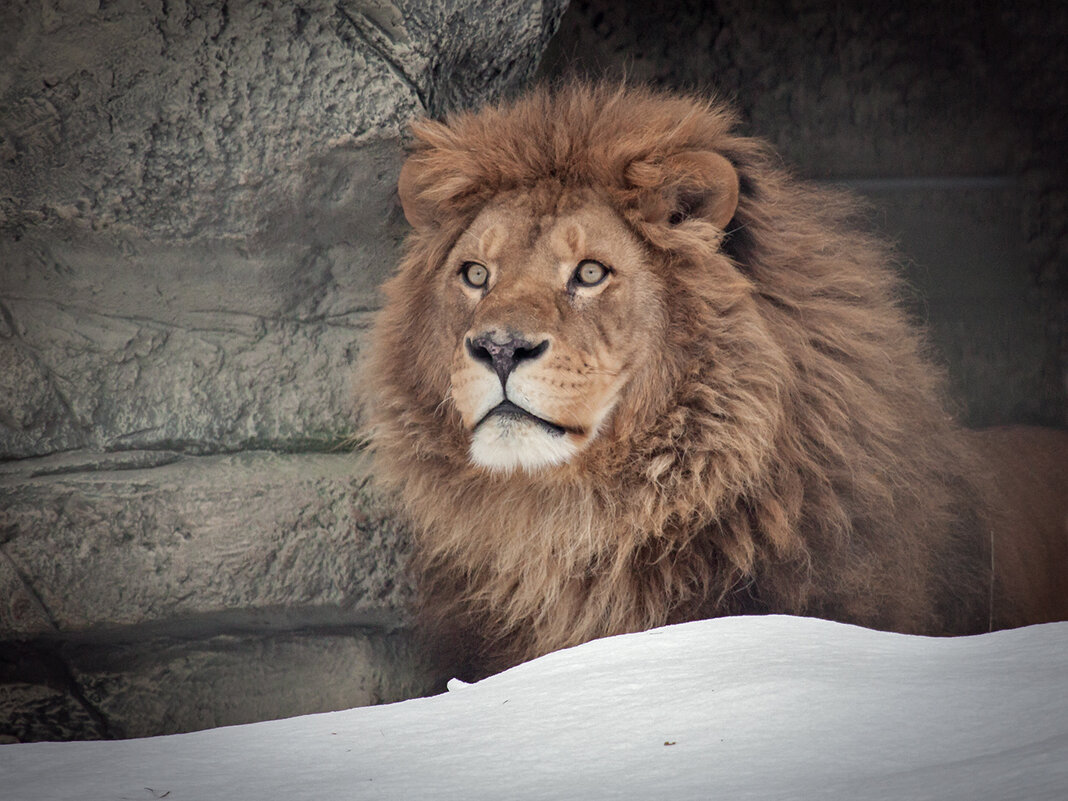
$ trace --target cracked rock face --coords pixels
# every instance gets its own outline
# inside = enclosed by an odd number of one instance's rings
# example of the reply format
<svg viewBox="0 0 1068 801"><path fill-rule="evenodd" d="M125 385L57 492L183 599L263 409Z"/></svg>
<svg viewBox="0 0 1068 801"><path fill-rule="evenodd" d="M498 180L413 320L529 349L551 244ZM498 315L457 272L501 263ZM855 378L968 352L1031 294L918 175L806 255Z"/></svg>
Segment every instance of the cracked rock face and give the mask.
<svg viewBox="0 0 1068 801"><path fill-rule="evenodd" d="M212 0L13 0L0 6L0 691L0 718L22 722L6 735L22 738L152 733L400 697L426 687L402 645L408 588L401 574L406 539L381 502L365 489L366 469L343 445L360 427L353 401L361 343L406 229L394 193L409 118L478 104L518 88L529 78L567 3L562 0L528 3L481 0L315 0L223 3ZM256 675L242 667L282 651L306 687L276 709L258 701L238 714L213 713L210 685L241 687L241 679L200 682L200 717L181 716L190 705L176 695L143 720L132 719L152 680L182 683L200 663L231 676ZM174 658L133 660L153 667L127 676L106 659L110 642L134 649L150 638ZM345 692L322 690L352 648L339 633L348 631L359 645ZM106 680L68 661L75 640L109 665ZM289 639L280 651L271 638L309 627L334 631L333 640ZM225 660L195 641L249 632L225 647Z"/></svg>
<svg viewBox="0 0 1068 801"><path fill-rule="evenodd" d="M0 559L0 577L23 580L33 591L13 592L0 610L0 628L23 635L84 631L99 625L149 627L170 621L213 618L223 624L255 625L253 612L296 624L343 623L368 627L400 625L411 593L401 570L407 550L407 535L392 519L388 508L368 490L365 458L344 454L283 455L260 452L193 458L162 452L131 452L118 458L81 461L69 456L34 461L36 475L0 467L0 531L5 532Z"/></svg>
<svg viewBox="0 0 1068 801"><path fill-rule="evenodd" d="M194 453L257 447L329 447L351 431L347 385L380 281L392 267L404 228L394 197L404 127L413 114L481 102L527 79L563 4L362 1L287 3L60 3L57 7L25 1L6 4L0 15L0 108L0 410L0 457L28 457L77 448L177 447Z"/></svg>

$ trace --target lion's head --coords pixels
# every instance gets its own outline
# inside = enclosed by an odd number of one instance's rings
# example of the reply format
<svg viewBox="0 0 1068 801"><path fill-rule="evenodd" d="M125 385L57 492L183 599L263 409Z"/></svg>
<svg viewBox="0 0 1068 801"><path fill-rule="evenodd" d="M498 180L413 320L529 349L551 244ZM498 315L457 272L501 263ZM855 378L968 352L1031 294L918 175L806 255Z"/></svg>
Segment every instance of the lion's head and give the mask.
<svg viewBox="0 0 1068 801"><path fill-rule="evenodd" d="M883 247L849 225L854 203L839 194L802 186L783 173L762 143L732 133L733 115L719 103L643 90L579 86L533 92L517 102L413 125L415 144L399 181L399 196L413 232L376 326L369 368L378 477L398 489L417 530L417 567L434 610L475 629L506 662L598 636L695 616L743 610L814 612L905 630L932 629L934 578L924 561L932 532L949 526L956 490L944 467L958 451L952 427L939 402L938 375L920 355L920 340L895 302L897 286Z"/></svg>
<svg viewBox="0 0 1068 801"><path fill-rule="evenodd" d="M691 116L687 130L647 130L621 142L616 119L584 120L608 164L592 162L589 152L564 153L556 166L496 161L495 149L523 147L520 142L501 142L503 136L526 137L515 125L497 126L488 112L446 125L422 121L415 131L426 147L415 152L402 170L399 191L405 214L416 230L414 242L436 255L434 269L427 270L423 255L389 289L405 298L393 307L408 308L418 294L421 311L402 322L425 333L408 333L415 380L426 391L433 387L437 425L451 429L450 441L463 440L470 463L487 471L539 473L576 462L587 466L624 440L627 451L669 405L678 381L715 342L694 343L694 320L706 317L710 300L729 318L745 300L745 280L717 249L737 206L739 174L706 140L730 121L723 112ZM671 245L720 261L688 276ZM695 283L717 282L716 295L693 305ZM615 168L597 176L590 166ZM725 414L732 399L718 398Z"/></svg>

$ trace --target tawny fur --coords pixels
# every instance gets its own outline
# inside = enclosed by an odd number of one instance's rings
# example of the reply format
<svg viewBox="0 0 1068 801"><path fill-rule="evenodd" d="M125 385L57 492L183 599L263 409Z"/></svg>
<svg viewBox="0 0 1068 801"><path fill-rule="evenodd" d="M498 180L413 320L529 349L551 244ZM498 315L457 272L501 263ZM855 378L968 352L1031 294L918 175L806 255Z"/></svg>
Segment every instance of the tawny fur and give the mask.
<svg viewBox="0 0 1068 801"><path fill-rule="evenodd" d="M1065 616L1068 537L1064 508L1026 531L988 462L946 411L940 373L925 354L921 335L899 306L901 288L885 246L855 229L855 202L840 193L805 185L788 176L761 142L732 134L733 114L719 103L638 89L576 86L536 91L514 103L414 126L416 141L405 177L406 213L416 224L398 272L388 283L368 365L377 477L397 492L417 534L414 563L430 625L459 631L475 675L602 636L724 614L771 612L812 615L903 632L957 635ZM526 194L548 214L568 191L590 189L613 208L642 242L667 300L655 359L634 372L602 436L570 463L540 472L495 473L469 464L467 434L449 400L449 357L460 322L432 279L459 236L488 202L508 193ZM725 227L677 214L684 177L671 172L678 156L696 152L724 155L738 175L737 208ZM1042 549L1051 575L1036 579L1027 563Z"/></svg>

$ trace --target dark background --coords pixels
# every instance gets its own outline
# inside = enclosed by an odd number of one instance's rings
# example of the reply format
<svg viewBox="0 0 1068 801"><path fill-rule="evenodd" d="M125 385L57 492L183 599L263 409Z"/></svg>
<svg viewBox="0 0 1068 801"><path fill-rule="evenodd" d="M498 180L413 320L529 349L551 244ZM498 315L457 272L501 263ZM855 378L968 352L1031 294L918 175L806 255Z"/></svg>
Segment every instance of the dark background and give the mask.
<svg viewBox="0 0 1068 801"><path fill-rule="evenodd" d="M771 141L799 177L845 184L872 202L872 224L897 243L903 269L916 293L907 300L918 318L929 323L932 342L945 363L962 418L974 427L1014 422L1068 426L1066 391L1068 360L1068 189L1065 142L1068 117L1068 5L1061 3L857 3L814 0L794 2L641 2L637 0L574 0L544 57L539 75L551 79L570 75L603 76L715 94L732 102L742 115L745 132Z"/></svg>

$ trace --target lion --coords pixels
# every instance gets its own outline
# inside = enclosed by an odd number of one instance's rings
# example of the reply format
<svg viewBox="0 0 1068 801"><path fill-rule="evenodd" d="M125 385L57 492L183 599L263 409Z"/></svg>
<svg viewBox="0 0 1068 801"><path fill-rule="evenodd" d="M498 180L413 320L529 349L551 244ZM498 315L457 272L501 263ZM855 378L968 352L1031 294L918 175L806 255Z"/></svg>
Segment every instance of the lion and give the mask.
<svg viewBox="0 0 1068 801"><path fill-rule="evenodd" d="M423 620L462 650L466 674L477 677L594 638L715 616L771 613L816 616L878 629L929 635L969 634L1068 617L1068 433L1035 429L964 431L947 411L942 376L901 304L902 288L888 246L860 229L855 199L793 179L763 142L734 133L735 114L717 100L641 88L580 84L537 89L511 102L413 124L414 144L400 174L398 196L412 231L374 327L368 365L375 478L397 496L414 530L413 569L419 583Z"/></svg>

